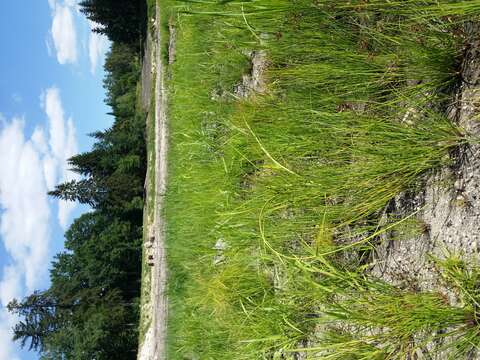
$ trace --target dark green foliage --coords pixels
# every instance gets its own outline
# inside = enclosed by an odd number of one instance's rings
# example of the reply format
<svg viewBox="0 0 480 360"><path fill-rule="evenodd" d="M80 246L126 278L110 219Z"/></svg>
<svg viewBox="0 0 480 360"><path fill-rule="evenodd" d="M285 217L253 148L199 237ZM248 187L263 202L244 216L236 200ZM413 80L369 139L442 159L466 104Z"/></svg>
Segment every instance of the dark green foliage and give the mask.
<svg viewBox="0 0 480 360"><path fill-rule="evenodd" d="M55 197L68 201L76 201L82 204L87 204L91 206L95 206L99 201L99 193L98 189L92 179L84 179L78 181L74 180L63 183L56 186L55 190L49 192L48 195Z"/></svg>
<svg viewBox="0 0 480 360"><path fill-rule="evenodd" d="M51 296L49 292L43 292L35 291L33 294L27 297L21 302L14 300L8 304L7 309L11 312L23 317L23 320L16 324L14 328L14 340L19 340L23 348L29 340L28 350L43 351L45 347L45 339L58 328L58 319L55 315L55 311L58 305L56 299Z"/></svg>
<svg viewBox="0 0 480 360"><path fill-rule="evenodd" d="M112 109L112 113L116 120L111 128L90 135L97 140L91 151L74 156L69 160L72 170L85 177L81 180L75 180L58 185L55 190L50 192L50 195L66 200L74 200L91 206L99 210L120 213L124 216L141 220L143 207L142 203L144 178L146 172L145 125L144 115L136 112L136 84L139 72L139 67L136 53L127 45L114 43L107 57L105 66L106 74L104 84L106 91L106 102Z"/></svg>
<svg viewBox="0 0 480 360"><path fill-rule="evenodd" d="M116 42L121 42L131 44L135 44L145 31L146 18L146 6L145 1L137 0L85 0L80 2L81 10L89 20L94 21L97 25L94 31L108 36L111 41Z"/></svg>
<svg viewBox="0 0 480 360"><path fill-rule="evenodd" d="M116 112L120 109L115 105L126 101L126 98L130 98L136 94L129 93L128 90L135 86L138 79L136 72L137 64L131 61L132 57L136 57L136 52L128 45L121 43L113 43L105 62L105 70L107 74L104 80L104 85L106 89L108 89L105 102L112 107L115 116L120 115ZM125 106L124 109L127 113L122 113L123 116L133 114L134 107Z"/></svg>

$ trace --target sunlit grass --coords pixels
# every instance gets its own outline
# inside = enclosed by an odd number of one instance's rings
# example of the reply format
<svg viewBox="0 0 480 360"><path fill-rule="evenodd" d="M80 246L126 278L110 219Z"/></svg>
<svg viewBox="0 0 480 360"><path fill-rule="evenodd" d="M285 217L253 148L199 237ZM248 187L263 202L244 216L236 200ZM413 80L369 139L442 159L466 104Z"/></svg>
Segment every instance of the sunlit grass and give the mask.
<svg viewBox="0 0 480 360"><path fill-rule="evenodd" d="M169 155L169 183L167 208L171 309L169 327L169 358L232 359L292 358L294 352L304 351L312 358L335 359L401 359L437 339L450 337L443 350L461 354L470 349L478 326L472 319L476 311L471 304L453 306L439 293L418 293L400 289L368 276L368 255L383 231L408 222L399 218L385 224L378 222L387 204L400 192L419 185L427 174L451 162L449 151L472 140L444 116L445 108L450 105L451 93L461 81L460 72L464 38L460 25L478 14L478 1L392 1L347 2L258 0L246 2L193 2L161 5L177 12L177 61L169 69L171 151ZM238 100L233 90L250 67L247 51L264 48L268 53L267 92ZM220 241L228 246L219 250L214 247Z"/></svg>

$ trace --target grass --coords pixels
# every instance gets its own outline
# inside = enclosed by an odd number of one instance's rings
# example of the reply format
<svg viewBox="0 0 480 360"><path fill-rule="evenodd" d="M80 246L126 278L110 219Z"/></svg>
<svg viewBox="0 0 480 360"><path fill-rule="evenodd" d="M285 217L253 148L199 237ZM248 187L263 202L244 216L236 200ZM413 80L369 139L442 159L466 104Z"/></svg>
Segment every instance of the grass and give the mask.
<svg viewBox="0 0 480 360"><path fill-rule="evenodd" d="M340 359L351 353L360 358L375 358L374 353L381 359L404 359L424 349L426 344L434 344L429 352L443 352L445 358L463 358L473 351L478 349L478 333L480 329L477 320L478 283L479 269L478 264L463 260L457 255L450 254L443 260L434 259L450 291L458 295L459 303L453 307L443 293L420 293L396 289L389 285L365 278L358 279L356 274L347 277L348 286L336 287L335 298L340 300L331 300L324 314L336 324L337 333L327 332L320 341L322 345L308 349L309 352L319 352L318 358ZM349 332L345 333L345 324L348 324ZM349 347L344 346L349 342Z"/></svg>
<svg viewBox="0 0 480 360"><path fill-rule="evenodd" d="M156 8L157 4L157 0L146 0L147 8L147 20L148 24L147 28L153 35L153 33L155 30L153 25L152 19L155 19Z"/></svg>
<svg viewBox="0 0 480 360"><path fill-rule="evenodd" d="M245 2L161 2L162 44L168 45L168 21L173 15L178 34L176 63L168 66L170 141L168 191L166 201L170 310L168 345L170 359L282 359L302 351L311 359L402 359L428 347L458 358L477 348L477 268L452 255L436 262L459 303L450 303L440 291L422 293L398 288L373 277L368 270L370 250L379 242L379 235L394 227L421 227L409 219L380 220L388 203L400 192L420 186L427 174L451 163L450 151L473 140L443 115L461 78L461 63L465 40L462 23L476 18L480 8L479 1L335 1L309 1L258 0ZM268 92L240 100L233 90L251 66L248 51L266 50ZM215 248L219 241L226 246Z"/></svg>

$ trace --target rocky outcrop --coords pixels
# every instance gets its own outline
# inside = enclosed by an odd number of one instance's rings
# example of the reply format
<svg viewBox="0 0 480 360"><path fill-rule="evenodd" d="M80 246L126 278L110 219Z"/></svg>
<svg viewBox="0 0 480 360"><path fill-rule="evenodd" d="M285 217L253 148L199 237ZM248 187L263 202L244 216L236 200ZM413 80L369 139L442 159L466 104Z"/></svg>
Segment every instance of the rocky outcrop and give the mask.
<svg viewBox="0 0 480 360"><path fill-rule="evenodd" d="M256 93L262 94L266 92L266 85L265 72L267 65L267 58L265 50L259 50L257 51L253 51L248 54L251 62L251 69L250 73L243 75L241 83L235 86L234 93L237 97L242 98L246 98Z"/></svg>

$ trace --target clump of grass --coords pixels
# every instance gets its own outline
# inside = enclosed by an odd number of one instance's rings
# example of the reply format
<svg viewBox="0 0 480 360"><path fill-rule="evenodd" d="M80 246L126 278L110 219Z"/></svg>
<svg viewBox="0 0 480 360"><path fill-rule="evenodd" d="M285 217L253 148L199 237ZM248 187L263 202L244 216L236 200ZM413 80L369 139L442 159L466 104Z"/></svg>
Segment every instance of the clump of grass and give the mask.
<svg viewBox="0 0 480 360"><path fill-rule="evenodd" d="M296 268L303 272L303 276L297 273L295 278L288 278L293 282L303 278L303 288L295 284L290 285L299 292L289 291L290 302L306 297L315 300L309 303L309 308L296 308L297 320L300 324L307 319L310 326L316 329L307 339L306 346L288 350L294 352L304 352L317 359L403 359L415 356L422 352L442 353L447 358L462 357L478 348L478 340L479 324L477 320L478 284L479 268L474 264L465 262L457 257L450 256L441 261L437 259L437 264L454 291L458 294L458 301L452 302L442 293L436 291L428 292L414 292L399 288L376 279L358 269L352 270L343 266L333 257L294 258L285 255L283 264L290 269Z"/></svg>
<svg viewBox="0 0 480 360"><path fill-rule="evenodd" d="M264 191L263 199L273 196L279 196L286 201L302 204L304 208L315 208L322 213L328 209L328 223L342 224L366 217L384 206L397 194L410 186L426 171L448 162L448 149L464 141L461 133L442 118L425 119L415 127L400 125L393 120L384 119L352 113L302 112L303 117L294 122L289 121L293 109L285 108L273 111L267 108L263 111L255 113L255 125L251 126L262 146L272 159L276 159L286 168L290 169L291 174L270 161L263 165L273 167L275 176L258 179L257 186ZM275 116L275 122L267 123L270 116ZM266 187L260 187L264 182Z"/></svg>
<svg viewBox="0 0 480 360"><path fill-rule="evenodd" d="M323 2L322 6L329 6L344 11L352 10L359 11L363 10L376 11L397 16L404 16L408 19L416 20L421 19L436 19L449 16L460 17L470 16L477 17L480 11L480 3L477 1L466 1L446 0L442 1L426 0L389 1L377 0L370 0L368 1L337 1L333 6L327 1Z"/></svg>

